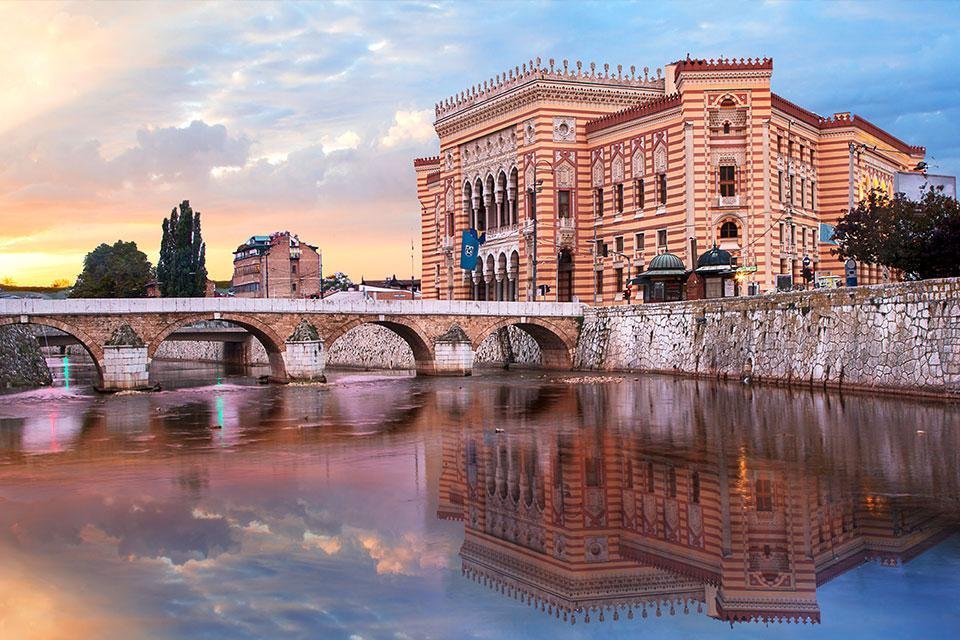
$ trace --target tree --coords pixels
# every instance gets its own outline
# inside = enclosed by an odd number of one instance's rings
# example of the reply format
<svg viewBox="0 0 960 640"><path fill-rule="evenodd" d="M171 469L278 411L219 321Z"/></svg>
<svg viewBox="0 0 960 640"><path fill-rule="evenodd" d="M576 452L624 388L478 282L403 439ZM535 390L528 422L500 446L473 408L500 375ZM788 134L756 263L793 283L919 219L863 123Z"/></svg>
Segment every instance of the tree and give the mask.
<svg viewBox="0 0 960 640"><path fill-rule="evenodd" d="M836 251L840 256L867 263L879 264L902 272L907 279L922 279L960 276L960 208L956 199L943 194L943 187L930 187L919 201L910 200L902 193L897 193L892 199L880 190L872 190L864 201L840 220L835 229L834 239L838 246Z"/></svg>
<svg viewBox="0 0 960 640"><path fill-rule="evenodd" d="M119 240L112 245L102 244L86 255L83 269L70 293L70 298L129 298L144 297L146 293L146 286L150 278L150 265L145 254L138 249L135 242L124 242Z"/></svg>
<svg viewBox="0 0 960 640"><path fill-rule="evenodd" d="M323 289L325 293L339 291L345 291L355 285L348 276L342 272L337 271L332 276L323 278Z"/></svg>
<svg viewBox="0 0 960 640"><path fill-rule="evenodd" d="M207 272L205 265L205 244L202 239L200 221L200 213L192 210L188 201L184 200L179 206L179 211L175 206L169 218L165 218L162 224L162 233L160 253L156 272L156 276L162 297L204 297L206 288Z"/></svg>

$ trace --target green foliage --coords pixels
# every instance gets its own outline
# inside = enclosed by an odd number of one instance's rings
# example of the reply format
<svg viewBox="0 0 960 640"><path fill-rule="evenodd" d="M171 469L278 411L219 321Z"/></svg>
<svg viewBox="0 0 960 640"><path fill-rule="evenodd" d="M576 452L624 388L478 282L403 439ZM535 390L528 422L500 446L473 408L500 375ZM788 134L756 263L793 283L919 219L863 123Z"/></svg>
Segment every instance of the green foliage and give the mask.
<svg viewBox="0 0 960 640"><path fill-rule="evenodd" d="M146 287L151 275L150 265L145 254L139 251L135 242L124 242L119 240L113 245L101 244L85 256L83 270L79 276L70 294L71 298L128 298L145 297Z"/></svg>
<svg viewBox="0 0 960 640"><path fill-rule="evenodd" d="M336 272L332 277L323 277L323 290L325 293L329 293L337 291L345 291L355 285L348 276L342 272Z"/></svg>
<svg viewBox="0 0 960 640"><path fill-rule="evenodd" d="M960 208L956 199L943 194L942 187L930 187L920 201L912 201L899 192L892 199L882 192L873 189L859 206L846 214L836 226L834 238L838 245L837 252L840 256L868 263L879 264L901 271L907 279L922 279L960 276Z"/></svg>
<svg viewBox="0 0 960 640"><path fill-rule="evenodd" d="M207 272L205 265L205 244L202 239L200 223L200 212L194 212L186 199L177 207L173 209L169 218L165 218L162 224L162 235L159 260L156 270L156 276L162 297L204 297L206 288Z"/></svg>

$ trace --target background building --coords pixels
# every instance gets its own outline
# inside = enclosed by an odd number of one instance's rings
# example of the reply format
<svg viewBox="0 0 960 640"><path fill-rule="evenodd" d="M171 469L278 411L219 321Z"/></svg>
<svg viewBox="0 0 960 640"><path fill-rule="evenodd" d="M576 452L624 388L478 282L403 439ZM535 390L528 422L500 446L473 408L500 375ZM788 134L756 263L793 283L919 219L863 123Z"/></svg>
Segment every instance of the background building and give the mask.
<svg viewBox="0 0 960 640"><path fill-rule="evenodd" d="M255 297L296 298L317 297L320 293L321 258L316 246L302 242L297 236L285 231L266 236L253 236L234 252L234 270L231 289L236 297Z"/></svg>
<svg viewBox="0 0 960 640"><path fill-rule="evenodd" d="M530 300L535 284L551 288L541 299L609 303L619 300L626 281L644 270L656 254L674 253L692 270L699 255L714 245L732 254L733 265L750 267L743 291L753 282L763 291L775 288L777 275L790 274L799 283L803 258L809 255L814 271L842 275L842 264L821 241L821 224L832 225L872 187L892 192L896 173L913 171L924 158L924 148L909 145L858 116L843 112L824 118L771 92L772 59L698 60L686 58L656 70L562 63L530 61L436 105L440 155L414 160L422 219L423 294L426 299ZM488 234L476 270L467 274L458 267L460 234L471 227ZM876 266L861 265L860 282L868 285L890 277Z"/></svg>

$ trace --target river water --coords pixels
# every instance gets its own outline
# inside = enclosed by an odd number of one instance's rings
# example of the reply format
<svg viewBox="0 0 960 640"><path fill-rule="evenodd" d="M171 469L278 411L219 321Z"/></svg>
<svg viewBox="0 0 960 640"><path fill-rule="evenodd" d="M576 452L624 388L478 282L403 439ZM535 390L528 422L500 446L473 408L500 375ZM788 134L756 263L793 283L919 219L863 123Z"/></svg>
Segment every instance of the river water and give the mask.
<svg viewBox="0 0 960 640"><path fill-rule="evenodd" d="M339 373L320 386L257 386L218 367L177 363L155 368L162 392L98 396L83 384L83 371L60 372L61 387L0 396L0 638L551 638L957 638L960 634L960 500L960 406L902 399L720 384L653 376L587 376L541 372L490 372L463 379L418 378L403 374Z"/></svg>

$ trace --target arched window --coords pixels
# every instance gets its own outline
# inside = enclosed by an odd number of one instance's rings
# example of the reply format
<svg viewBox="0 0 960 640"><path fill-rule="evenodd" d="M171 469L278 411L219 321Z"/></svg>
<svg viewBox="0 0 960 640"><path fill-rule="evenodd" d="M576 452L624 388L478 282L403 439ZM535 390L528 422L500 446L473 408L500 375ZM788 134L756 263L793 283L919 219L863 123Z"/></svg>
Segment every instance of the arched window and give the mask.
<svg viewBox="0 0 960 640"><path fill-rule="evenodd" d="M720 228L720 239L737 239L739 235L739 231L735 222L731 221L725 221Z"/></svg>
<svg viewBox="0 0 960 640"><path fill-rule="evenodd" d="M723 126L723 133L726 134L730 134L730 124L729 122L725 122Z"/></svg>

